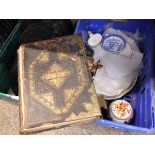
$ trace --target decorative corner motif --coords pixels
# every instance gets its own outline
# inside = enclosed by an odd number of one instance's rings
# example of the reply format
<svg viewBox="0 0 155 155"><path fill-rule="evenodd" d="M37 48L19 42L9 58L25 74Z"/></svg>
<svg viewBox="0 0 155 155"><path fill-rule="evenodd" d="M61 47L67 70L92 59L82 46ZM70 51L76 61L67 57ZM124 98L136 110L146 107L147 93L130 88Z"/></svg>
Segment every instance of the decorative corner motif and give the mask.
<svg viewBox="0 0 155 155"><path fill-rule="evenodd" d="M66 117L65 121L71 121L79 119L82 119L86 117L93 117L97 115L98 113L98 115L102 114L100 112L100 110L97 97L95 93L95 88L93 84L91 83L89 90L88 90L91 94L91 102L85 103L84 102L84 107L86 111L87 112L80 112L77 116L75 113L71 113L71 114L67 119Z"/></svg>
<svg viewBox="0 0 155 155"><path fill-rule="evenodd" d="M69 57L70 59L69 54L65 53L62 52L61 54L60 52L58 56L59 60L69 59Z"/></svg>
<svg viewBox="0 0 155 155"><path fill-rule="evenodd" d="M42 51L40 57L36 60L40 63L44 63L49 61L49 52L45 50Z"/></svg>

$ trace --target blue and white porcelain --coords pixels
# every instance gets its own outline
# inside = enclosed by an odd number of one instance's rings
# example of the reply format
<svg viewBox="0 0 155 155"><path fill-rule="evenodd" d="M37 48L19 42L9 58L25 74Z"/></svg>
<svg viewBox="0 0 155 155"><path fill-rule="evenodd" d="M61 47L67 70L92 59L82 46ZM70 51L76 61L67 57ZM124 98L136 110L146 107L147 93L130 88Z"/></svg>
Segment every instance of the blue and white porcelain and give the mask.
<svg viewBox="0 0 155 155"><path fill-rule="evenodd" d="M105 36L104 37L102 41L102 46L106 51L111 52L118 52L125 48L125 42L124 38L119 35L112 34L108 34Z"/></svg>
<svg viewBox="0 0 155 155"><path fill-rule="evenodd" d="M141 64L141 62L143 55L139 50L138 47L133 39L129 38L129 37L119 30L114 30L116 29L108 28L102 35L98 33L94 34L93 35L90 31L89 33L89 37L90 36L87 42L89 46L94 52L93 59L94 57L94 63L98 62L100 59L100 63L104 66L100 69L98 69L94 78L94 82L96 90L97 93L105 96L105 99L115 99L119 98L125 94L132 89L136 82Z"/></svg>

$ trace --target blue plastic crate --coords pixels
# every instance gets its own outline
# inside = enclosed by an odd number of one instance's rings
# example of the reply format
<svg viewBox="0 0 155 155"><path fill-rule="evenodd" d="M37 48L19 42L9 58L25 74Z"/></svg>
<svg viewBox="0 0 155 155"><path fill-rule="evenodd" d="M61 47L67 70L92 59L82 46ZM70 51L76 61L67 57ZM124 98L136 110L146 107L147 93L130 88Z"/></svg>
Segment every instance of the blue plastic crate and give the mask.
<svg viewBox="0 0 155 155"><path fill-rule="evenodd" d="M140 32L144 37L145 35L144 40L139 46L144 55L143 56L143 67L137 82L134 88L129 93L122 97L122 99L129 101L134 109L134 118L131 124L131 125L124 124L111 121L110 120L100 119L95 122L96 123L102 126L108 126L118 128L129 131L130 132L152 132L154 129L154 122L155 118L154 111L154 98L153 77L153 52L154 54L153 47L153 21L151 20L128 20L127 23L113 22L113 28L131 32L136 32L137 28L138 28ZM101 20L96 19L96 20L91 19L87 20L86 19L84 20L79 20L76 28L75 33L81 33L83 30L102 33L104 29L104 26L108 24L111 21L107 20Z"/></svg>

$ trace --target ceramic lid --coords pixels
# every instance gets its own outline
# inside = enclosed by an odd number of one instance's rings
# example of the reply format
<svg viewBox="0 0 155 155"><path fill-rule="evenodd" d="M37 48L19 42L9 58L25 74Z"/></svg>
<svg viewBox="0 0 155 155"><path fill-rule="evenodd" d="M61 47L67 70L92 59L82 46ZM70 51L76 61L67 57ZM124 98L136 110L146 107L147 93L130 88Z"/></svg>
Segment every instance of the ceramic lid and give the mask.
<svg viewBox="0 0 155 155"><path fill-rule="evenodd" d="M102 39L102 35L98 33L94 33L96 34L91 34L89 39L88 40L88 45L92 47L96 46L100 43Z"/></svg>
<svg viewBox="0 0 155 155"><path fill-rule="evenodd" d="M115 118L116 117L118 119L124 120L129 119L130 119L133 113L133 110L131 106L127 101L123 100L117 100L113 102L112 101L111 110L111 111Z"/></svg>

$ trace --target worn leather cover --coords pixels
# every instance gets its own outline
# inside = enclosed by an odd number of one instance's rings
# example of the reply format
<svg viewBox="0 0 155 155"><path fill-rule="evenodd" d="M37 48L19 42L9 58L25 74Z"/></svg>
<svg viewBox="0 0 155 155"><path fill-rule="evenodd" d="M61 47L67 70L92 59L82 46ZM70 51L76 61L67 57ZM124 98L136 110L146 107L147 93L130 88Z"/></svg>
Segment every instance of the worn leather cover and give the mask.
<svg viewBox="0 0 155 155"><path fill-rule="evenodd" d="M32 43L20 46L18 53L19 86L20 106L20 133L26 133L33 132L45 129L55 128L75 123L83 122L91 120L96 118L101 115L99 106L94 86L89 75L85 61L85 48L81 38L79 35L72 35L70 36L60 37L55 39Z"/></svg>

